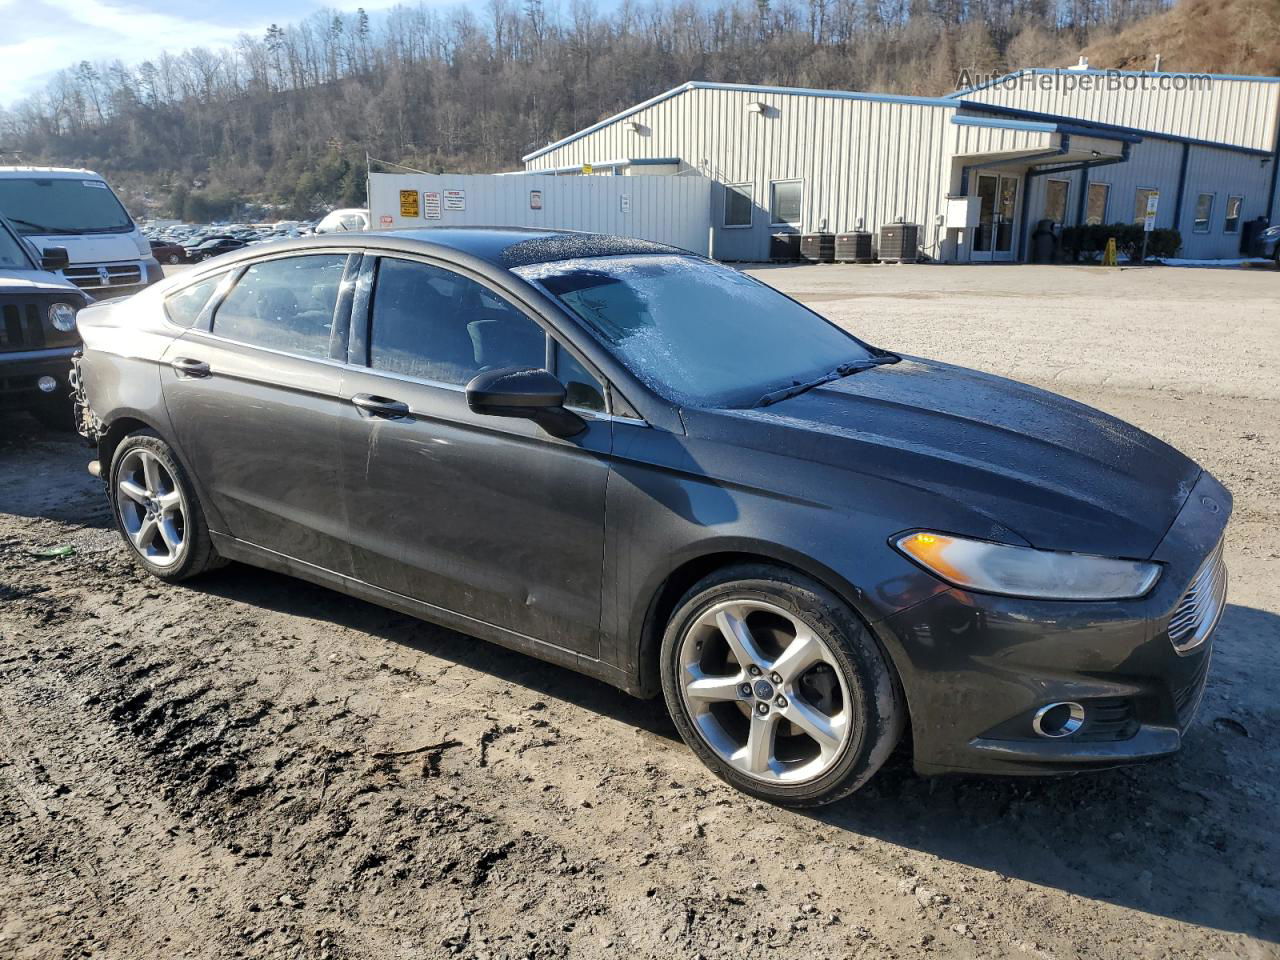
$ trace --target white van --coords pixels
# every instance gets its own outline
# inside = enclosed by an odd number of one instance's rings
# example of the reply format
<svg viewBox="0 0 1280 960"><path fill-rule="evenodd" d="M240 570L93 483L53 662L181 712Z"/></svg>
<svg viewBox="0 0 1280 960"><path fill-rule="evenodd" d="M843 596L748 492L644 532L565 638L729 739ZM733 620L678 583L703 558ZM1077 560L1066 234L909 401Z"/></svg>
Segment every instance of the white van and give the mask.
<svg viewBox="0 0 1280 960"><path fill-rule="evenodd" d="M335 210L326 215L317 225L314 232L318 234L349 231L367 231L370 227L369 212L367 208L346 208Z"/></svg>
<svg viewBox="0 0 1280 960"><path fill-rule="evenodd" d="M58 272L97 300L134 293L162 278L162 269L151 253L149 244L102 176L87 170L33 167L0 167L0 214L39 251L51 247L66 248L69 264Z"/></svg>

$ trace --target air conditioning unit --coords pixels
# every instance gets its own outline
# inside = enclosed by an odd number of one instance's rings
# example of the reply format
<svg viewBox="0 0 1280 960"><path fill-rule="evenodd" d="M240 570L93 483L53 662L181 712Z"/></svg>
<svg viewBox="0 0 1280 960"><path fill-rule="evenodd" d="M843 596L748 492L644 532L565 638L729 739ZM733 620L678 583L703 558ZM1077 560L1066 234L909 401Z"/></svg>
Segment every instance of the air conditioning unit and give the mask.
<svg viewBox="0 0 1280 960"><path fill-rule="evenodd" d="M894 223L882 226L880 230L879 259L883 262L913 263L919 260L919 226L915 224L901 223Z"/></svg>
<svg viewBox="0 0 1280 960"><path fill-rule="evenodd" d="M834 255L836 261L844 263L871 263L874 259L874 255L871 231L855 231L836 235Z"/></svg>
<svg viewBox="0 0 1280 960"><path fill-rule="evenodd" d="M801 235L801 257L807 261L819 263L833 263L835 259L835 235L830 233L815 233Z"/></svg>
<svg viewBox="0 0 1280 960"><path fill-rule="evenodd" d="M773 261L793 261L801 259L801 236L796 233L775 233L770 237L769 258Z"/></svg>

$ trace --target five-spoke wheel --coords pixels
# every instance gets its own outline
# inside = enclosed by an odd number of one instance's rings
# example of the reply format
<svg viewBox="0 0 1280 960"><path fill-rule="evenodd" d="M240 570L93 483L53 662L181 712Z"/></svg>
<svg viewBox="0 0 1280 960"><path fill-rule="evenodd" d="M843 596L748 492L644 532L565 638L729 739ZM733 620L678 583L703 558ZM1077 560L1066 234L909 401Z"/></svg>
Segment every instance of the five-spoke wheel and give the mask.
<svg viewBox="0 0 1280 960"><path fill-rule="evenodd" d="M702 737L722 759L749 776L766 781L793 782L815 779L828 769L848 739L850 728L849 695L834 655L809 624L775 604L761 600L729 600L711 606L690 625L681 644L682 691L688 709Z"/></svg>
<svg viewBox="0 0 1280 960"><path fill-rule="evenodd" d="M165 567L177 562L183 549L187 526L187 509L182 495L169 471L154 453L140 447L129 450L125 455L117 472L116 491L118 509L124 531L137 551L157 566Z"/></svg>
<svg viewBox="0 0 1280 960"><path fill-rule="evenodd" d="M669 708L682 737L708 766L733 786L774 802L800 806L828 803L858 788L879 768L900 738L904 713L893 674L873 635L849 606L823 586L787 568L755 564L722 569L692 587L673 612L664 635L661 664L663 687Z"/></svg>
<svg viewBox="0 0 1280 960"><path fill-rule="evenodd" d="M109 480L117 526L137 560L152 574L165 580L176 581L198 574L220 563L205 522L198 498L168 445L159 437L147 430L124 437L114 452Z"/></svg>

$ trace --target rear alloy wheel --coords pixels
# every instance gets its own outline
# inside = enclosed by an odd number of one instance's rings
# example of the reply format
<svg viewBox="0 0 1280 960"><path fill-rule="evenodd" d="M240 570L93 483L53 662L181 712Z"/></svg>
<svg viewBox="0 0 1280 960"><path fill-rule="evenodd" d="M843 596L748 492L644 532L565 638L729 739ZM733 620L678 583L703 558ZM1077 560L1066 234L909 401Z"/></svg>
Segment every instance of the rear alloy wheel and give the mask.
<svg viewBox="0 0 1280 960"><path fill-rule="evenodd" d="M147 571L164 580L177 581L196 575L218 564L219 559L212 546L198 499L168 446L158 437L148 432L129 435L116 449L111 471L112 505L118 528L136 559Z"/></svg>
<svg viewBox="0 0 1280 960"><path fill-rule="evenodd" d="M171 265L176 265L180 263L180 257L176 254L170 254L167 259L167 262Z"/></svg>
<svg viewBox="0 0 1280 960"><path fill-rule="evenodd" d="M790 571L765 566L732 570L694 587L673 616L663 643L663 683L668 705L684 739L713 771L738 789L770 801L793 806L810 806L831 802L857 789L877 771L900 737L903 713L890 669L874 639L853 612L823 587Z"/></svg>

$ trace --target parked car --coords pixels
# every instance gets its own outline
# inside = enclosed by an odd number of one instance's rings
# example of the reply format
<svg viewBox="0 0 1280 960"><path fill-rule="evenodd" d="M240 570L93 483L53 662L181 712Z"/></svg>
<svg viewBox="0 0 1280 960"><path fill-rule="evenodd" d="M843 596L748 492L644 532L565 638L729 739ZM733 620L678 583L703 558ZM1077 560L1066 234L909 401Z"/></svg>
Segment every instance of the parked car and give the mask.
<svg viewBox="0 0 1280 960"><path fill-rule="evenodd" d="M183 246L175 242L164 240L153 240L149 241L152 254L159 262L174 265L187 262L187 251Z"/></svg>
<svg viewBox="0 0 1280 960"><path fill-rule="evenodd" d="M40 260L4 219L0 217L0 414L27 410L48 427L71 429L73 408L69 380L72 354L80 344L75 314L92 299L55 272L68 262L65 248L45 248Z"/></svg>
<svg viewBox="0 0 1280 960"><path fill-rule="evenodd" d="M245 241L230 236L226 237L217 237L205 240L186 250L190 262L197 263L221 254L241 249L247 245Z"/></svg>
<svg viewBox="0 0 1280 960"><path fill-rule="evenodd" d="M1266 228L1260 235L1261 256L1275 261L1277 267L1280 268L1280 224Z"/></svg>
<svg viewBox="0 0 1280 960"><path fill-rule="evenodd" d="M180 581L232 559L288 573L553 661L645 697L662 693L681 736L710 769L743 792L799 806L830 802L867 782L908 729L920 772L1054 773L1102 768L1174 753L1199 704L1227 588L1221 545L1233 498L1209 473L1158 439L1086 406L1016 382L871 346L750 276L677 249L627 238L513 229L436 229L290 240L212 261L130 301L83 311L82 396L118 529L137 563L161 580Z"/></svg>

